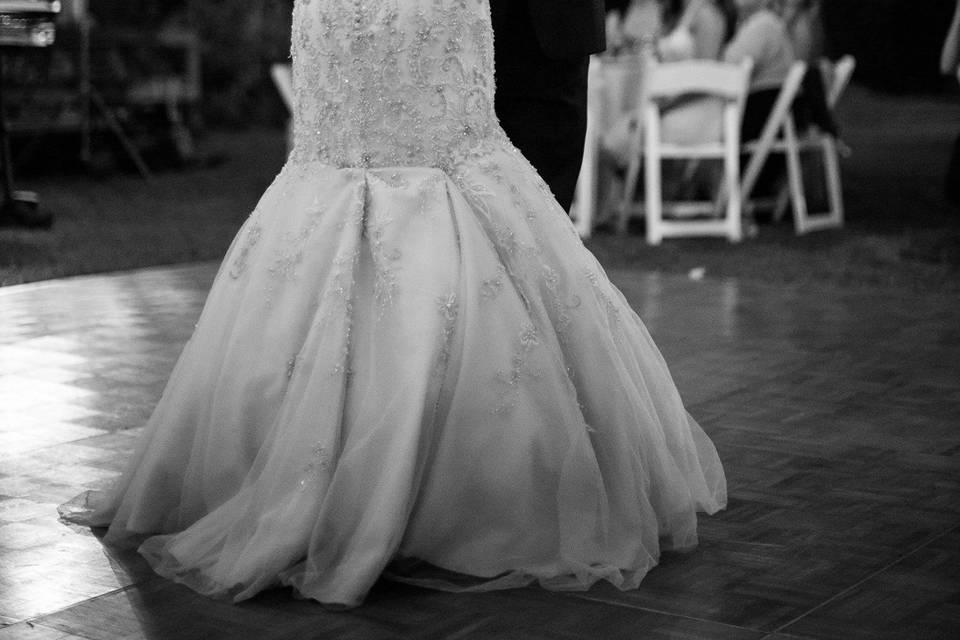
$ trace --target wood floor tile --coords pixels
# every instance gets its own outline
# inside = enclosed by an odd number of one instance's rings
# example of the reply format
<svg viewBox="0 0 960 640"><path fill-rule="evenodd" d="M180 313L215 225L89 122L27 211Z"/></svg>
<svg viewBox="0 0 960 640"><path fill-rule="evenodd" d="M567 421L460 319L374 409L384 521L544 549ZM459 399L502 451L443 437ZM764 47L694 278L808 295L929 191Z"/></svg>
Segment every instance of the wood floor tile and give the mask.
<svg viewBox="0 0 960 640"><path fill-rule="evenodd" d="M883 570L785 628L786 632L803 634L819 638L843 640L873 640L915 638L926 640L955 639L960 631L960 527L949 532ZM850 627L850 619L858 620L856 627Z"/></svg>
<svg viewBox="0 0 960 640"><path fill-rule="evenodd" d="M24 622L0 627L0 640L87 640L86 638L68 633L49 627L33 623Z"/></svg>
<svg viewBox="0 0 960 640"><path fill-rule="evenodd" d="M239 606L206 600L183 588L158 579L83 603L42 619L42 624L97 640L139 637L154 637L172 640L212 640L243 637L271 640L332 637L348 639L404 638L419 639L491 639L510 638L536 640L583 638L628 639L702 639L759 640L763 633L655 612L612 607L602 603L531 590L483 594L448 594L389 584L380 585L364 607L346 612L330 612L315 604L295 601L282 591L270 592Z"/></svg>
<svg viewBox="0 0 960 640"><path fill-rule="evenodd" d="M637 590L621 591L604 585L596 587L584 596L605 602L662 611L754 629L771 631L793 619L815 603L821 602L881 565L874 554L861 552L851 545L839 548L828 548L823 546L769 543L762 536L760 541L701 540L701 546L688 554L664 554L659 567L650 572ZM892 560L897 556L892 554L885 559Z"/></svg>
<svg viewBox="0 0 960 640"><path fill-rule="evenodd" d="M686 553L666 553L637 590L625 592L600 585L585 593L553 593L534 588L487 594L448 594L380 582L363 608L337 613L278 589L239 605L210 601L153 575L138 554L106 548L90 532L58 523L54 506L85 489L100 487L121 470L197 318L217 266L207 264L87 277L0 289L0 625L0 638L70 639L315 638L681 638L797 640L820 638L948 638L960 625L960 557L960 306L954 300L839 291L823 292L619 272L612 273L661 348L690 411L715 441L727 472L730 500L726 511L700 520L701 546Z"/></svg>
<svg viewBox="0 0 960 640"><path fill-rule="evenodd" d="M4 496L0 498L0 526L10 523L21 522L37 518L43 518L51 516L56 510L57 505L50 503L41 503L29 500ZM3 544L4 540L0 538L0 544Z"/></svg>
<svg viewBox="0 0 960 640"><path fill-rule="evenodd" d="M57 423L51 422L42 426L29 429L26 433L21 429L0 431L0 449L4 457L46 448L54 445L67 443L104 434L103 430L65 422Z"/></svg>
<svg viewBox="0 0 960 640"><path fill-rule="evenodd" d="M19 620L24 620L62 609L102 594L134 583L152 575L145 562L133 552L106 548L88 531L59 524L54 513L46 517L0 526L0 607L0 615Z"/></svg>

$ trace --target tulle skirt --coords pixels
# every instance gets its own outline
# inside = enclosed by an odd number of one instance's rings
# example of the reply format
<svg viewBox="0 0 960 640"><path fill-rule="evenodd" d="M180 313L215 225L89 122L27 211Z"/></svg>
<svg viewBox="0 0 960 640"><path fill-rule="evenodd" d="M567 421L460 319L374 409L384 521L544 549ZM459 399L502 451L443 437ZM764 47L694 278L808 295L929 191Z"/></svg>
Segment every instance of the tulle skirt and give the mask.
<svg viewBox="0 0 960 640"><path fill-rule="evenodd" d="M405 571L398 579L448 589L494 589L537 582L550 589L584 589L602 578L625 590L636 586L665 549L696 545L697 511L714 512L726 504L725 478L715 448L684 408L665 363L642 323L588 251L538 175L513 147L494 143L447 169L414 167L348 168L289 161L228 249L197 326L124 474L108 492L84 494L61 508L66 520L108 528L107 543L136 544L157 572L207 595L242 600L272 586L291 585L302 597L356 606L392 561L408 558L472 579L466 584Z"/></svg>

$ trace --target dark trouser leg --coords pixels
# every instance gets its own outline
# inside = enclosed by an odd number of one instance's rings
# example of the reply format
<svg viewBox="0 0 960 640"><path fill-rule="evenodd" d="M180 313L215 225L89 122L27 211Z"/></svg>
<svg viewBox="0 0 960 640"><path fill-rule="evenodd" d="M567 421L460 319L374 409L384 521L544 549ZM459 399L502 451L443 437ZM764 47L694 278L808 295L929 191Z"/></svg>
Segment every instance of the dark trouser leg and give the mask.
<svg viewBox="0 0 960 640"><path fill-rule="evenodd" d="M502 126L513 143L537 170L549 186L563 208L568 211L572 202L581 166L586 132L586 61L583 65L582 83L570 89L567 96L555 99L538 97L496 94L496 112Z"/></svg>
<svg viewBox="0 0 960 640"><path fill-rule="evenodd" d="M761 136L763 129L779 95L779 89L766 89L752 92L748 95L744 109L741 131L741 138L743 142L755 140ZM764 197L774 195L777 185L786 172L786 160L781 154L772 154L764 164L753 191L754 197ZM741 168L746 169L746 161ZM749 157L744 160L749 161Z"/></svg>

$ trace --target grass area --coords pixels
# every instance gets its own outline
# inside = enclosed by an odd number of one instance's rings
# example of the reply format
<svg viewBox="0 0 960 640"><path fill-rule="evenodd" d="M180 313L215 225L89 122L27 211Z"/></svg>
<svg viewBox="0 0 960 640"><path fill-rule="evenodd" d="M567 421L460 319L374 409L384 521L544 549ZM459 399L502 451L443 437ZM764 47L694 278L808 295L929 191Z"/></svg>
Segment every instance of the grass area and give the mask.
<svg viewBox="0 0 960 640"><path fill-rule="evenodd" d="M848 222L846 229L795 236L789 223L762 226L760 237L735 246L718 239L672 239L650 249L639 236L600 235L587 243L607 267L683 273L703 267L708 277L731 277L777 284L819 287L880 288L943 293L960 292L960 211L943 201L943 177L950 146L960 127L960 101L955 99L881 96L855 87L846 96L840 116L844 137L855 153L842 163ZM21 180L21 187L39 190L43 205L56 214L53 231L0 229L0 286L63 276L221 258L238 227L283 163L284 143L281 131L214 132L201 142L206 154L225 158L215 166L161 174L149 181L122 175L96 180L82 174L35 176Z"/></svg>
<svg viewBox="0 0 960 640"><path fill-rule="evenodd" d="M19 180L18 187L34 189L39 193L43 207L55 213L54 229L41 231L0 228L0 286L72 275L87 274L157 265L221 259L239 227L284 162L283 132L266 130L234 132L215 132L201 141L205 155L224 159L213 166L161 173L146 181L131 175L115 175L99 180L83 174L29 177Z"/></svg>

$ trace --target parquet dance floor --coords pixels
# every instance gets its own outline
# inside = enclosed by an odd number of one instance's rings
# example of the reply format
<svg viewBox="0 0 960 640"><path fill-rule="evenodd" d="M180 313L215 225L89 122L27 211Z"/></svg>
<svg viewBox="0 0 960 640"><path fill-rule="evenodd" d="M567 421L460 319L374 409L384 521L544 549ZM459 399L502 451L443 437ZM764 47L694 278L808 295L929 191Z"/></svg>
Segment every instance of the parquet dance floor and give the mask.
<svg viewBox="0 0 960 640"><path fill-rule="evenodd" d="M153 575L137 555L106 549L89 531L58 522L55 507L81 490L101 485L118 471L195 321L216 266L206 264L54 281L0 289L0 640L393 638L855 639L960 638L960 301L944 298L787 289L741 283L619 273L611 274L648 325L670 365L690 410L716 442L728 474L731 501L726 512L701 520L701 545L691 553L666 555L636 592L599 587L585 593L553 593L534 588L479 595L452 595L386 583L378 585L363 608L337 613L278 589L238 606L208 600Z"/></svg>

